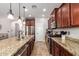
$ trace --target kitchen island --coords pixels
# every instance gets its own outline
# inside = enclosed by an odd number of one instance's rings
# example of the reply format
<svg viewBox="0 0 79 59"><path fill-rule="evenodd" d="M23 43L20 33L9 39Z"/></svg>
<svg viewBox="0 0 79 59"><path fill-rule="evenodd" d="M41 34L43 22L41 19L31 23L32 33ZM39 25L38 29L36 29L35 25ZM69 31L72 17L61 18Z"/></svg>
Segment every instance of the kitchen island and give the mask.
<svg viewBox="0 0 79 59"><path fill-rule="evenodd" d="M17 40L17 38L15 37L10 38L6 39L0 41L0 56L11 56L15 54L20 48L32 38L35 36L33 35L29 35L27 36L26 37L26 38L21 40Z"/></svg>

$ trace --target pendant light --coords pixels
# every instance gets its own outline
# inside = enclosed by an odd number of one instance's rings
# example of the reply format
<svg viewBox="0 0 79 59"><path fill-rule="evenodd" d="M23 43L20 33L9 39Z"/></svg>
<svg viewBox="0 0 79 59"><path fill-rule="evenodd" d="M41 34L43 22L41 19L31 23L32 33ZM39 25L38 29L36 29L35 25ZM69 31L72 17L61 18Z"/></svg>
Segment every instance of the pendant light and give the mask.
<svg viewBox="0 0 79 59"><path fill-rule="evenodd" d="M21 20L20 11L20 2L19 4L19 15L18 20Z"/></svg>
<svg viewBox="0 0 79 59"><path fill-rule="evenodd" d="M14 14L12 13L11 2L10 4L10 8L8 16L8 19L14 19Z"/></svg>
<svg viewBox="0 0 79 59"><path fill-rule="evenodd" d="M19 6L19 13L18 20L17 21L20 26L20 30L22 30L22 20L20 14L20 3L18 4Z"/></svg>
<svg viewBox="0 0 79 59"><path fill-rule="evenodd" d="M24 12L24 14L23 17L24 15L23 24L25 24L25 6L23 6Z"/></svg>

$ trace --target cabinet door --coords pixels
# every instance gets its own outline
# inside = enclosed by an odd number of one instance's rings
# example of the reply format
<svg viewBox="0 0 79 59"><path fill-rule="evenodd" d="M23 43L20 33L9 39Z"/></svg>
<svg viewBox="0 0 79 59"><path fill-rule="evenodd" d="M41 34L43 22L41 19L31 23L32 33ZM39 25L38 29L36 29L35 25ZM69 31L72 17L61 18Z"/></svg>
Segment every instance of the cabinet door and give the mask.
<svg viewBox="0 0 79 59"><path fill-rule="evenodd" d="M28 35L31 35L31 26L28 26Z"/></svg>
<svg viewBox="0 0 79 59"><path fill-rule="evenodd" d="M55 21L55 8L52 14L51 13L52 17L52 21Z"/></svg>
<svg viewBox="0 0 79 59"><path fill-rule="evenodd" d="M27 56L28 54L27 55L28 51L27 52L28 45L26 44L24 49L21 53L21 56Z"/></svg>
<svg viewBox="0 0 79 59"><path fill-rule="evenodd" d="M33 19L31 22L31 26L35 26L35 21Z"/></svg>
<svg viewBox="0 0 79 59"><path fill-rule="evenodd" d="M22 46L14 55L15 56L21 56L25 55L24 51L26 47L27 43L24 43L26 44ZM24 54L23 55L23 53L24 53Z"/></svg>
<svg viewBox="0 0 79 59"><path fill-rule="evenodd" d="M50 38L48 38L48 43L49 53L52 54L52 39Z"/></svg>
<svg viewBox="0 0 79 59"><path fill-rule="evenodd" d="M26 21L26 26L30 26L31 24L31 22L30 21Z"/></svg>
<svg viewBox="0 0 79 59"><path fill-rule="evenodd" d="M66 4L63 4L61 8L62 8L62 21L61 24L62 22L62 27L70 27L70 4L68 3L64 3Z"/></svg>
<svg viewBox="0 0 79 59"><path fill-rule="evenodd" d="M62 16L61 13L61 8L59 8L57 12L57 17L56 15L57 19L57 27L61 27L62 24L61 23L62 18L60 17Z"/></svg>
<svg viewBox="0 0 79 59"><path fill-rule="evenodd" d="M71 25L74 26L79 26L79 3L71 3Z"/></svg>
<svg viewBox="0 0 79 59"><path fill-rule="evenodd" d="M13 55L16 56L21 56L21 54L24 49L24 47L20 49Z"/></svg>
<svg viewBox="0 0 79 59"><path fill-rule="evenodd" d="M55 41L55 56L60 56L60 47Z"/></svg>
<svg viewBox="0 0 79 59"><path fill-rule="evenodd" d="M55 29L57 26L56 15L56 11L57 13L58 8L55 8L51 14L52 16L52 22L55 24L53 24ZM54 23L54 22L55 22L56 23Z"/></svg>
<svg viewBox="0 0 79 59"><path fill-rule="evenodd" d="M74 56L72 54L67 51L67 50L62 47L61 48L61 53L60 51L62 57L63 56Z"/></svg>
<svg viewBox="0 0 79 59"><path fill-rule="evenodd" d="M30 56L32 52L34 46L35 38L34 37L30 39L27 44L28 44L27 51L27 56Z"/></svg>
<svg viewBox="0 0 79 59"><path fill-rule="evenodd" d="M52 19L49 19L48 22L48 28L51 28L51 25Z"/></svg>
<svg viewBox="0 0 79 59"><path fill-rule="evenodd" d="M52 51L51 51L53 56L55 56L55 43L52 39L52 44L51 42L52 46Z"/></svg>

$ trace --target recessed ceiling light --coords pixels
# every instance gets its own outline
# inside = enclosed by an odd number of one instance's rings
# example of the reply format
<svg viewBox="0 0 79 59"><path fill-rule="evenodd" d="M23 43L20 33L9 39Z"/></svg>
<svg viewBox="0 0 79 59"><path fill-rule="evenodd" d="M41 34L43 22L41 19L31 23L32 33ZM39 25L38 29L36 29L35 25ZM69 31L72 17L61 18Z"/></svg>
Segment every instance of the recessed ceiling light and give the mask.
<svg viewBox="0 0 79 59"><path fill-rule="evenodd" d="M29 11L27 10L29 9L25 8L25 12Z"/></svg>
<svg viewBox="0 0 79 59"><path fill-rule="evenodd" d="M43 17L45 17L44 13L42 16Z"/></svg>
<svg viewBox="0 0 79 59"><path fill-rule="evenodd" d="M30 13L29 17L33 16L31 15Z"/></svg>
<svg viewBox="0 0 79 59"><path fill-rule="evenodd" d="M44 8L43 11L44 13L46 10L46 8Z"/></svg>

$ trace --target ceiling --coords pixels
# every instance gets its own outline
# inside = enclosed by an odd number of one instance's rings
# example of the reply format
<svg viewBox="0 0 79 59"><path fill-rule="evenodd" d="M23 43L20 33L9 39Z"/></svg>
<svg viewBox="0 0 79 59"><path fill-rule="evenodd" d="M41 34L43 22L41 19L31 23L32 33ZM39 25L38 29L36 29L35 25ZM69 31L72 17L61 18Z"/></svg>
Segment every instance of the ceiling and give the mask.
<svg viewBox="0 0 79 59"><path fill-rule="evenodd" d="M20 3L21 7L20 6L21 10L21 17L23 17L23 13L24 11L23 6L25 6L28 10L29 11L25 12L25 15L27 18L29 14L31 14L33 18L34 17L38 17L36 18L42 17L42 13L43 15L44 13L45 17L49 17L49 16L53 9L58 7L62 4L60 3ZM9 5L11 4L7 3L0 3L0 17L7 16L7 15L9 11ZM18 3L12 3L12 10L14 14L15 17L18 17L19 9L18 11L19 8ZM32 5L36 5L38 7L36 8L32 8ZM43 8L46 8L46 12L43 12Z"/></svg>

